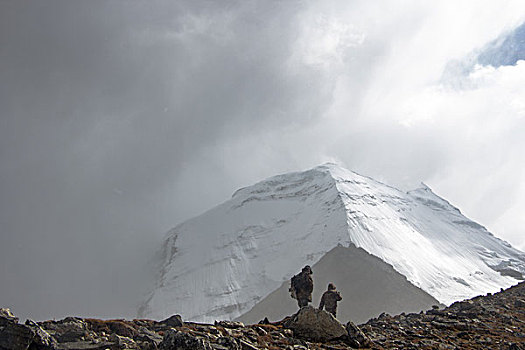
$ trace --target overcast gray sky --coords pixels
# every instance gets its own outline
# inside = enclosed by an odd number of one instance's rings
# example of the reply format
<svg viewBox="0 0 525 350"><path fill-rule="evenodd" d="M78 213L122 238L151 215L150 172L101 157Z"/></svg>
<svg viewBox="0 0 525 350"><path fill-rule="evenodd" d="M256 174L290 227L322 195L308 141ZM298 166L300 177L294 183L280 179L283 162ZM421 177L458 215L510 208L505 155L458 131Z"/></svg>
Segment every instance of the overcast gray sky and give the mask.
<svg viewBox="0 0 525 350"><path fill-rule="evenodd" d="M477 54L489 43L508 34L525 20L524 1L371 1L367 0L287 1L253 0L231 1L38 1L0 1L0 306L9 307L19 316L39 319L77 315L107 317L133 317L138 297L148 286L144 266L168 228L225 200L238 188L279 173L305 169L327 161L337 161L348 168L406 190L424 182L471 217L517 247L525 250L525 155L525 62L504 66L475 65Z"/></svg>

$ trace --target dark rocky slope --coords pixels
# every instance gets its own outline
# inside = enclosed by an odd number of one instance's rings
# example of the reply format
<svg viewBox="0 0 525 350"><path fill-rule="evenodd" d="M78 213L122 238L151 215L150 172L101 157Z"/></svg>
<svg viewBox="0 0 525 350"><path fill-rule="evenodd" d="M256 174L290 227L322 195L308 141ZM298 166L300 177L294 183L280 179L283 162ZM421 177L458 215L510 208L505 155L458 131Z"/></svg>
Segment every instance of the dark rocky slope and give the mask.
<svg viewBox="0 0 525 350"><path fill-rule="evenodd" d="M383 313L397 314L403 312L418 312L422 310L426 310L439 303L436 299L421 289L409 282L406 277L395 271L393 267L362 249L352 245L345 247L339 245L328 252L312 267L314 280L313 305L318 306L322 295L330 282L334 283L343 296L343 300L338 307L338 320L351 320L357 323L364 322ZM286 281L276 290L260 301L248 312L236 320L246 323L254 323L266 316L271 320L278 320L297 311L297 301L290 298L289 288L290 282Z"/></svg>
<svg viewBox="0 0 525 350"><path fill-rule="evenodd" d="M380 348L393 349L500 349L525 350L525 283L522 283L494 295L481 296L468 300L454 303L450 307L443 309L433 309L421 314L403 314L395 316L382 315L378 318L372 319L360 327L374 342Z"/></svg>
<svg viewBox="0 0 525 350"><path fill-rule="evenodd" d="M0 350L15 350L22 349L39 350L62 349L66 350L143 349L221 350L230 349L246 350L261 349L346 349L358 347L373 349L494 349L525 350L525 282L494 295L482 296L456 303L445 309L435 308L426 312L390 316L385 314L357 327L350 322L344 326L327 313L311 307L304 308L298 313L279 322L244 326L238 322L217 322L213 325L182 322L178 315L160 322L149 320L104 320L69 317L59 321L33 322L29 320L22 324L6 309L0 309Z"/></svg>

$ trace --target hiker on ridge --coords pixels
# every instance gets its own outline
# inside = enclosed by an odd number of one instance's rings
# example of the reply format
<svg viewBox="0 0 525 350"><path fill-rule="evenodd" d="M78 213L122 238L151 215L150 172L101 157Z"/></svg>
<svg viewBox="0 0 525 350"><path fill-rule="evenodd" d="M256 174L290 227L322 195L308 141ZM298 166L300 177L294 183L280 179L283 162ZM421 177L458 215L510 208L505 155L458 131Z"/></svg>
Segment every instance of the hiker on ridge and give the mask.
<svg viewBox="0 0 525 350"><path fill-rule="evenodd" d="M313 273L309 265L306 265L299 274L292 277L291 282L291 286L289 290L291 293L291 297L297 300L299 308L306 307L311 300L312 302L313 283L312 275Z"/></svg>
<svg viewBox="0 0 525 350"><path fill-rule="evenodd" d="M329 283L328 285L328 289L327 291L323 293L320 303L319 308L321 310L323 310L323 307L326 307L326 311L330 313L336 318L337 302L342 300L342 296L340 294L336 289L335 285L333 283Z"/></svg>

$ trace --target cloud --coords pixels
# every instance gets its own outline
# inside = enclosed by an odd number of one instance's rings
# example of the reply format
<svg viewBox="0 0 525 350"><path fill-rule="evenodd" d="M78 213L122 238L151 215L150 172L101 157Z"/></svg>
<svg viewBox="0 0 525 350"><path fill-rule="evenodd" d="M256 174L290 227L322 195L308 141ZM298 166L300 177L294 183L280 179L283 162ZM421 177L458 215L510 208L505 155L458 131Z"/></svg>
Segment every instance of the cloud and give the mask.
<svg viewBox="0 0 525 350"><path fill-rule="evenodd" d="M497 234L524 248L521 214L524 206L522 139L523 123L523 64L493 68L480 65L456 87L441 79L449 61L460 59L523 22L525 6L522 1L475 1L423 4L418 1L385 1L380 6L368 1L215 1L191 1L117 2L5 2L0 5L0 235L0 278L3 282L0 299L20 315L44 319L68 315L133 316L134 302L149 282L142 268L166 230L228 198L237 189L278 173L308 168L335 158L351 169L407 189L423 181Z"/></svg>

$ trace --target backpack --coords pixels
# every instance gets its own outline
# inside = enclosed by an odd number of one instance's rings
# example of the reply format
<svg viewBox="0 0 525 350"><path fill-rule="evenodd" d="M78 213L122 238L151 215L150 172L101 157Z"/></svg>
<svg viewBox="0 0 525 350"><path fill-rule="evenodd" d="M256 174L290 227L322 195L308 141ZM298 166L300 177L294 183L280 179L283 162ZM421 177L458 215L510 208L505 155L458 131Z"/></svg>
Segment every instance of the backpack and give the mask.
<svg viewBox="0 0 525 350"><path fill-rule="evenodd" d="M289 289L290 294L291 292L291 296L293 299L297 299L296 293L296 289L299 283L298 284L299 277L298 275L294 275L291 280L291 286Z"/></svg>

